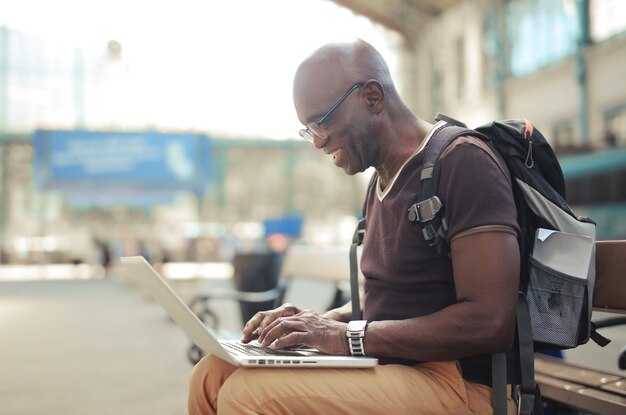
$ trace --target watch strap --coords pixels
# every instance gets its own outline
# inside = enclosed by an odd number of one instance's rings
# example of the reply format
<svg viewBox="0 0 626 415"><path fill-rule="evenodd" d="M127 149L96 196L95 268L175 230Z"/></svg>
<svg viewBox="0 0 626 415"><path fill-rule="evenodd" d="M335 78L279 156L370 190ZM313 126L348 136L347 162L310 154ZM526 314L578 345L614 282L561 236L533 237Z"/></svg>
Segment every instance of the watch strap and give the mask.
<svg viewBox="0 0 626 415"><path fill-rule="evenodd" d="M365 356L364 346L363 341L363 337L350 337L348 340L349 344L350 352L352 356Z"/></svg>
<svg viewBox="0 0 626 415"><path fill-rule="evenodd" d="M351 355L356 356L365 356L364 343L364 338L365 332L367 325L367 321L363 320L359 320L355 321L351 321L348 325L348 328L346 333L348 338L348 343ZM353 329L355 325L357 325L358 329Z"/></svg>

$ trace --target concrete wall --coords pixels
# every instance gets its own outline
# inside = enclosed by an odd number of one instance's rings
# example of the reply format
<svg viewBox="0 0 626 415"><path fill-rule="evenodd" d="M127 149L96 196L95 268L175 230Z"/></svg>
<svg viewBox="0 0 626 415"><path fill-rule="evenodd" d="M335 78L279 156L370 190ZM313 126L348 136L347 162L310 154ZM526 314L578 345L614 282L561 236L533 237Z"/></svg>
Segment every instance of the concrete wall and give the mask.
<svg viewBox="0 0 626 415"><path fill-rule="evenodd" d="M540 71L528 76L507 79L504 84L505 98L505 118L524 118L528 119L547 136L552 136L551 132L555 124L570 119L575 120L574 125L577 137L579 133L578 129L579 93L576 77L576 66L573 59L568 60L550 66Z"/></svg>
<svg viewBox="0 0 626 415"><path fill-rule="evenodd" d="M417 32L414 38L418 75L417 90L418 98L412 101L416 103L413 108L420 116L432 120L437 111L465 121L470 125L476 125L497 117L497 101L495 92L484 75L485 68L494 64L491 57L487 56L483 50L482 9L477 7L475 2L462 2ZM459 74L458 66L459 58L459 39L463 39L465 61L463 75ZM465 86L459 94L461 77L463 77Z"/></svg>
<svg viewBox="0 0 626 415"><path fill-rule="evenodd" d="M597 141L602 139L604 135L604 126L603 113L607 110L626 105L626 36L618 39L609 40L593 46L586 51L585 56L588 67L588 79L590 114L590 135L592 140Z"/></svg>
<svg viewBox="0 0 626 415"><path fill-rule="evenodd" d="M497 85L495 81L496 56L490 56L484 47L484 15L499 4L501 0L467 1L460 2L417 31L407 43L412 44L413 62L407 65L413 70L412 90L403 89L402 93L407 102L417 114L428 120L433 120L436 110L465 121L472 127L496 118L528 118L551 140L558 126L568 123L572 126L572 134L560 139L559 145L581 145L587 138L593 147L603 147L605 135L605 112L614 108L626 105L626 37L621 36L586 47L583 54L587 66L588 116L588 137L582 137L580 122L581 94L577 78L577 67L574 55L552 64L530 75L506 78L502 84L503 114L499 110ZM459 95L458 38L464 39L466 61L464 75L466 87L463 94Z"/></svg>

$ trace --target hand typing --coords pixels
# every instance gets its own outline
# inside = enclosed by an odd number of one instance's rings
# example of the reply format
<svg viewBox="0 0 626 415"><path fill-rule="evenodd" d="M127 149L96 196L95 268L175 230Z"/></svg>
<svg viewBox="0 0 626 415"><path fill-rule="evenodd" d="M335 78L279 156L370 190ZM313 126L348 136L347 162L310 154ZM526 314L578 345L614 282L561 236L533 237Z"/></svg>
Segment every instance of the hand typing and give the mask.
<svg viewBox="0 0 626 415"><path fill-rule="evenodd" d="M288 303L274 310L257 313L244 327L242 342L246 343L257 338L260 344L276 349L283 349L303 345L315 348L324 353L336 355L350 355L346 335L346 324L323 317L316 313L309 310L300 310Z"/></svg>

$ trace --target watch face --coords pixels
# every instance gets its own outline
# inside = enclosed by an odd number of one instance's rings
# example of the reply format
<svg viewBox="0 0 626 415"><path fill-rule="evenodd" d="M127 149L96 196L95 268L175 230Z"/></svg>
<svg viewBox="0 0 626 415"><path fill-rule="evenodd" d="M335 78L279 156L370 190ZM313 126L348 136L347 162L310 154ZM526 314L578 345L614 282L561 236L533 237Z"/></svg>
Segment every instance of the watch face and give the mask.
<svg viewBox="0 0 626 415"><path fill-rule="evenodd" d="M367 321L363 320L358 320L354 321L350 321L347 328L348 331L352 331L356 332L363 331L367 325Z"/></svg>

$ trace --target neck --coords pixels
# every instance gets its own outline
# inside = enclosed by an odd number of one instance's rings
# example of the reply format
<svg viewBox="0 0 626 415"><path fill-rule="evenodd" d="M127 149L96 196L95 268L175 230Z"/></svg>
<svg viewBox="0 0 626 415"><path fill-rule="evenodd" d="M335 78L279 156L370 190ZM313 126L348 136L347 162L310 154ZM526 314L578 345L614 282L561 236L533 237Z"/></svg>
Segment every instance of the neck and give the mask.
<svg viewBox="0 0 626 415"><path fill-rule="evenodd" d="M419 118L409 111L410 116L408 117L404 114L397 118L407 120L404 122L390 122L390 127L381 144L381 162L376 166L376 170L380 178L380 183L383 189L387 186L405 162L421 145L433 125Z"/></svg>

